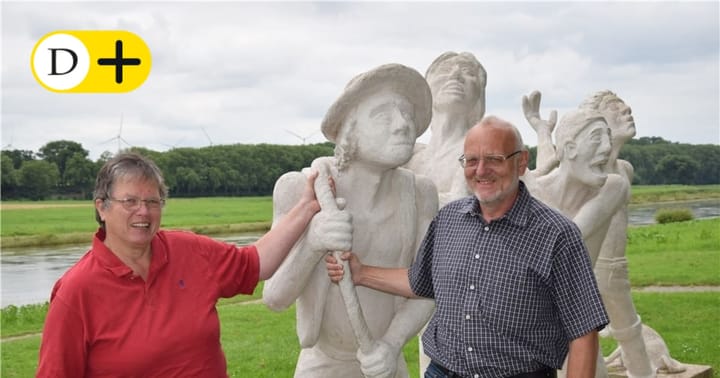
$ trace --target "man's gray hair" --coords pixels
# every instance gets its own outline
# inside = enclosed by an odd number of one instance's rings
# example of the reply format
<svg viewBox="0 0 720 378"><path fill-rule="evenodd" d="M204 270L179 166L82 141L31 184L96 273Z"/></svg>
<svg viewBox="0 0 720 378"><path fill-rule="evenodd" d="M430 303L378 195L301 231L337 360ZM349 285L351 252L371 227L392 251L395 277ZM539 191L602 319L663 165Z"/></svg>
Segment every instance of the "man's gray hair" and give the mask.
<svg viewBox="0 0 720 378"><path fill-rule="evenodd" d="M526 148L523 141L522 136L517 127L516 127L510 122L493 115L489 115L484 117L477 125L484 126L490 126L510 129L513 133L515 138L515 150L524 151Z"/></svg>

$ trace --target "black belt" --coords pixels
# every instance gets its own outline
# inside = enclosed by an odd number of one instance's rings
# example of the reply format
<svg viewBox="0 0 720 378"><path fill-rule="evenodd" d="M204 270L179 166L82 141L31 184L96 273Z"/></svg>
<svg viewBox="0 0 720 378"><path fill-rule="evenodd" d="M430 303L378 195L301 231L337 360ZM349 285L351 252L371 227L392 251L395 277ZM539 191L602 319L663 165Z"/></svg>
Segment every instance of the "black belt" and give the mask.
<svg viewBox="0 0 720 378"><path fill-rule="evenodd" d="M447 378L456 378L454 377L462 378L462 376L446 368L438 363L434 362L430 362L433 364L446 375Z"/></svg>
<svg viewBox="0 0 720 378"><path fill-rule="evenodd" d="M557 370L547 367L533 372L518 374L506 378L557 378ZM462 376L452 371L437 363L433 362L433 364L447 376L447 378L456 378L454 377L462 378Z"/></svg>
<svg viewBox="0 0 720 378"><path fill-rule="evenodd" d="M510 378L557 378L557 370L547 367L533 372L519 374L509 377Z"/></svg>

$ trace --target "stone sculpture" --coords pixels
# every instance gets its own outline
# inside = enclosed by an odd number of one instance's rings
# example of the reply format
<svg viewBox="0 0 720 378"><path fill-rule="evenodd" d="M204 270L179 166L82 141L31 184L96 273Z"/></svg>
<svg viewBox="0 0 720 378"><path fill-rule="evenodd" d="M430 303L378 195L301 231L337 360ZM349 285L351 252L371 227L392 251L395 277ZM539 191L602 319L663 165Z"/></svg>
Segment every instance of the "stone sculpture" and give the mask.
<svg viewBox="0 0 720 378"><path fill-rule="evenodd" d="M336 144L335 156L316 159L311 165L322 173L333 177L336 195L344 199L344 207L353 217L353 250L368 264L392 267L406 267L410 265L427 228L438 207L437 191L430 180L401 167L410 160L416 138L427 129L431 116L431 92L424 78L413 69L397 64L387 64L371 70L352 79L327 113L322 123L322 131L328 140ZM294 377L323 378L348 377L408 377L408 371L401 351L405 343L416 335L432 314L434 301L426 299L407 299L364 288L331 284L321 255L311 253L313 243L323 235L306 234L295 246L276 274L264 285L263 300L273 310L283 310L296 303L298 337L301 349ZM278 179L273 195L275 220L281 217L295 202L306 179L303 172L288 172ZM322 199L330 190L317 191L323 208L335 206L332 200Z"/></svg>
<svg viewBox="0 0 720 378"><path fill-rule="evenodd" d="M547 204L557 209L573 220L581 230L590 255L591 262L595 264L613 216L621 207L629 194L629 183L617 174L609 174L604 171L604 166L608 161L611 150L610 130L602 114L583 109L579 109L564 114L555 131L556 144L555 158L559 163L558 167L545 175L536 178L534 170L525 174L524 180L531 192ZM600 353L599 353L596 377L608 376Z"/></svg>
<svg viewBox="0 0 720 378"><path fill-rule="evenodd" d="M629 191L621 206L613 216L611 225L603 242L595 268L596 279L610 320L609 330L620 346L624 364L629 375L633 377L655 377L655 370L651 364L641 330L642 323L633 303L626 256L626 250L628 219L628 204L630 200ZM599 112L605 117L611 130L612 138L612 149L604 170L611 174L619 174L630 186L633 176L633 166L628 162L618 158L622 146L637 133L631 109L615 93L608 91L600 91L588 97L579 108Z"/></svg>
<svg viewBox="0 0 720 378"><path fill-rule="evenodd" d="M653 329L644 324L642 326L642 336L650 361L652 371L663 374L673 374L682 373L687 370L686 366L682 363L675 360L670 356L668 348L661 336ZM605 358L605 362L609 370L625 370L629 372L621 346L618 346L612 353Z"/></svg>
<svg viewBox="0 0 720 378"><path fill-rule="evenodd" d="M642 336L642 324L633 303L625 253L628 222L628 207L633 171L632 165L628 162L618 158L622 146L635 135L636 131L631 109L612 91L600 91L587 98L572 114L593 113L598 114L607 122L611 137L610 149L601 165L594 166L609 178L604 186L612 184L620 188L615 197L597 201L601 196L586 199L585 208L602 210L594 215L589 211L590 218L574 218L583 232L594 264L596 277L610 320L609 331L618 342L622 363L630 377L656 377L656 369L646 341ZM539 116L540 93L536 91L523 98L523 110L528 121L538 134L537 168L526 178L536 190L547 190L546 184L563 169L560 147L562 137L560 130L556 131L557 149L552 143L552 131L555 126L556 112L552 112L547 121ZM562 194L556 193L554 197L549 192L544 200L551 204L556 204L560 210L572 216L574 206L563 205ZM584 234L589 222L601 226L594 234ZM597 377L608 376L604 364L599 364ZM594 204L606 207L597 208ZM592 196L593 190L587 193Z"/></svg>
<svg viewBox="0 0 720 378"><path fill-rule="evenodd" d="M412 158L406 166L417 174L426 176L431 179L437 188L440 207L452 201L472 194L467 186L463 169L456 161L463 151L465 136L468 130L483 118L485 111L485 90L487 83L487 74L485 69L472 53L466 52L457 53L449 51L441 54L431 63L426 72L426 79L431 89L433 105L430 126L431 137L428 144L416 143ZM419 363L421 372L425 370L431 361L424 353L422 343L419 343Z"/></svg>
<svg viewBox="0 0 720 378"><path fill-rule="evenodd" d="M535 171L528 172L524 177L526 183L532 192L545 203L556 208L572 219L581 230L593 263L597 260L602 243L605 238L612 217L629 195L629 184L619 174L609 174L603 170L611 151L610 130L603 116L596 112L579 109L566 113L558 125L555 135L557 141L556 158L559 163L558 167L545 175L536 178Z"/></svg>
<svg viewBox="0 0 720 378"><path fill-rule="evenodd" d="M485 89L487 81L486 71L474 55L468 52L457 53L453 52L445 52L433 61L426 72L426 79L431 89L433 98L433 112L430 126L431 136L428 144L416 144L414 154L407 167L417 174L421 174L430 178L437 187L441 207L451 201L471 194L467 187L462 167L456 161L463 151L464 138L468 130L482 119L485 111Z"/></svg>

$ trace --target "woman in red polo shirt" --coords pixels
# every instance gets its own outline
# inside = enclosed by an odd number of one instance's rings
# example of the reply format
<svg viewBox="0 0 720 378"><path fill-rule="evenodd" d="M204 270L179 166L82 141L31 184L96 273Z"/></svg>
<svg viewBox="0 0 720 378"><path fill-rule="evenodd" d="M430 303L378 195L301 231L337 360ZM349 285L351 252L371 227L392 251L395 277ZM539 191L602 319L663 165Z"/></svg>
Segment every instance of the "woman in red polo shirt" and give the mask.
<svg viewBox="0 0 720 378"><path fill-rule="evenodd" d="M159 230L167 192L161 172L151 160L137 154L124 153L107 162L98 173L94 195L96 218L100 226L94 238L91 249L57 281L52 291L39 354L38 377L174 377L178 376L227 377L226 362L221 346L219 320L215 305L219 298L252 293L258 282L272 275L315 215L324 220L312 224L326 236L326 250L348 250L351 244L350 216L344 211L321 212L312 187L317 174L313 174L301 198L290 213L253 245L240 247L186 231Z"/></svg>

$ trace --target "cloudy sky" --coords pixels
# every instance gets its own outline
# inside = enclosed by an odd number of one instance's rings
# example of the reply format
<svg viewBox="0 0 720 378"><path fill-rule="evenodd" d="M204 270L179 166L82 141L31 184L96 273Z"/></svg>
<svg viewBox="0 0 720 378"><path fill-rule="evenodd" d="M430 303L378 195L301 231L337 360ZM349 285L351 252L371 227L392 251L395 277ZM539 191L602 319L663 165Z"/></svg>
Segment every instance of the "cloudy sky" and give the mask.
<svg viewBox="0 0 720 378"><path fill-rule="evenodd" d="M521 98L535 89L543 92L542 116L557 108L560 114L577 106L588 95L605 88L614 91L632 107L639 136L658 136L670 141L695 144L720 143L719 2L331 2L1 2L2 23L2 147L36 151L49 141L68 140L80 142L94 160L105 150L113 152L127 143L160 151L176 147L203 147L211 144L260 143L291 144L324 142L319 126L326 111L352 76L385 63L401 63L424 73L433 59L445 51L472 52L488 71L487 114L496 114L518 125L527 145L536 145L535 134L522 115ZM144 39L152 54L152 71L142 87L123 94L61 94L48 91L34 80L29 62L34 45L46 34L58 30L128 30Z"/></svg>

